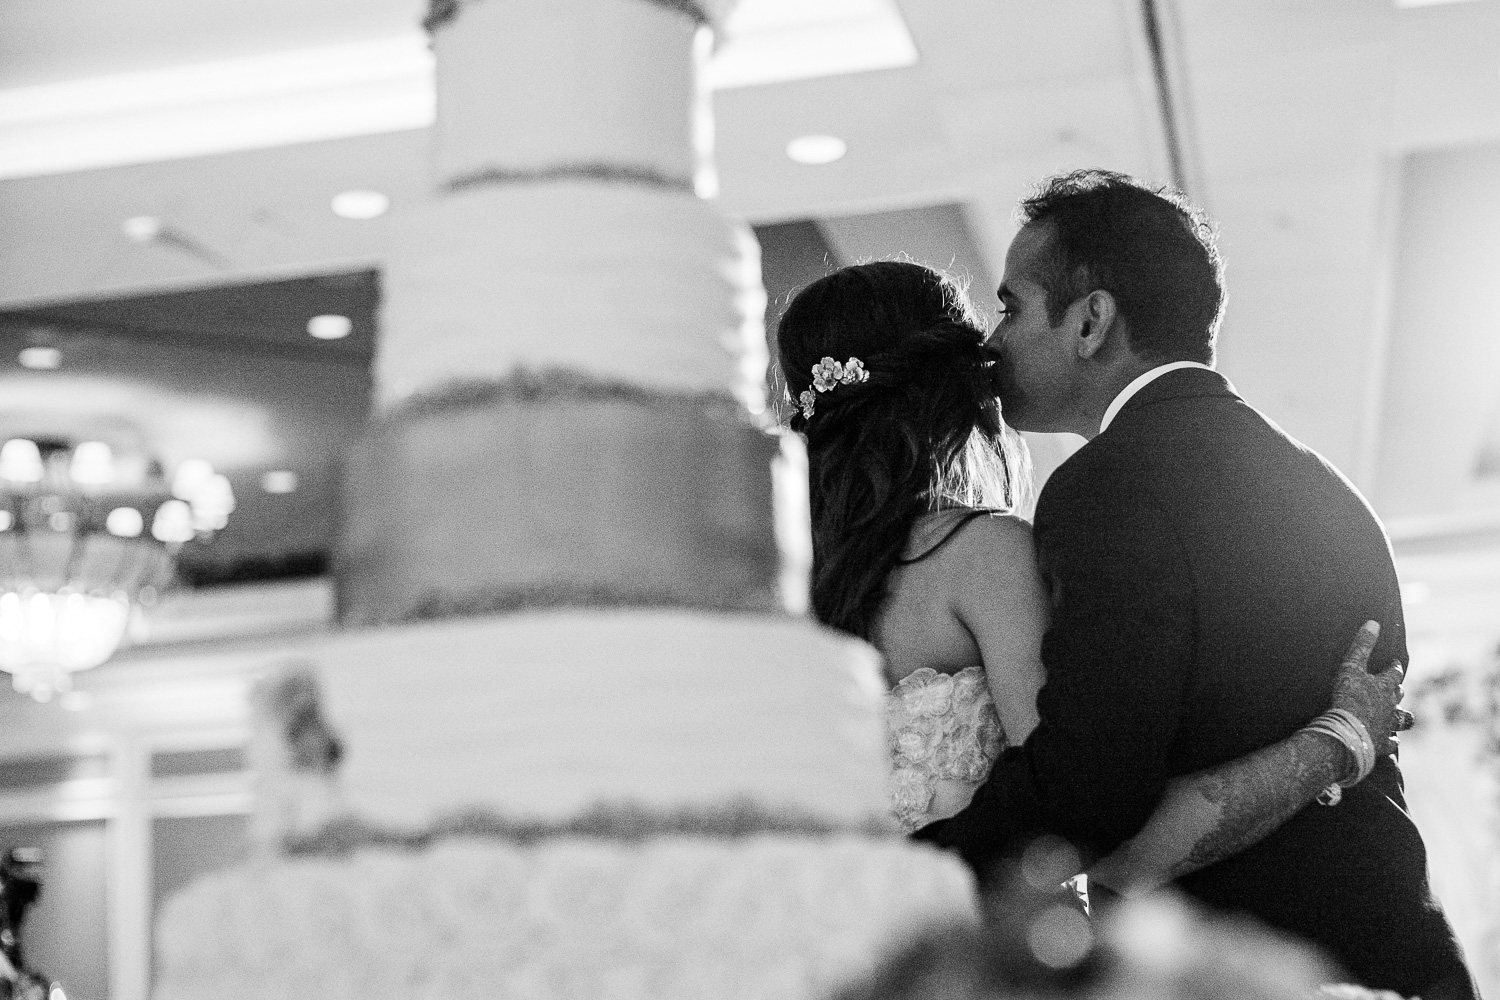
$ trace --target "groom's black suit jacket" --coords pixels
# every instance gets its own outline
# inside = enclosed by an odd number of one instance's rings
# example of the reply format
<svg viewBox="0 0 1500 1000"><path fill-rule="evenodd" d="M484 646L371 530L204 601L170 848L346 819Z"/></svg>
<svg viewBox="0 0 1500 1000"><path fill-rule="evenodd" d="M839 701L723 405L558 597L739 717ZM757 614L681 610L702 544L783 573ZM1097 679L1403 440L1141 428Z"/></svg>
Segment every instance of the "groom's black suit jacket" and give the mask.
<svg viewBox="0 0 1500 1000"><path fill-rule="evenodd" d="M995 863L1045 831L1064 836L1095 856L1111 851L1143 826L1170 778L1220 764L1289 736L1328 707L1335 669L1360 623L1375 618L1384 628L1371 666L1406 660L1404 620L1388 538L1362 497L1336 470L1240 399L1221 376L1202 368L1161 375L1128 401L1108 428L1052 474L1038 505L1033 532L1041 575L1050 589L1052 618L1041 651L1048 678L1038 698L1040 724L1023 745L1006 750L966 811L918 832L917 837L959 850L984 881ZM1258 845L1182 879L1178 887L1206 904L1236 910L1320 943L1365 984L1413 996L1449 974L1469 983L1448 924L1429 891L1424 844L1406 812L1396 760L1386 758L1334 808L1311 804Z"/></svg>

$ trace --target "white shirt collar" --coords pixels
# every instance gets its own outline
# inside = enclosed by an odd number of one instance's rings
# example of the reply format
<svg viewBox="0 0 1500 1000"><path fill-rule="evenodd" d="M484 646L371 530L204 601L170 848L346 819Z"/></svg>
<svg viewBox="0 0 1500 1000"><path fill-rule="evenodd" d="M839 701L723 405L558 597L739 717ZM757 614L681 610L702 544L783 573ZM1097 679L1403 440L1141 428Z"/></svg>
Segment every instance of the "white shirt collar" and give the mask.
<svg viewBox="0 0 1500 1000"><path fill-rule="evenodd" d="M1186 368L1197 368L1207 370L1212 370L1211 366L1193 361L1175 361L1152 369L1139 376L1126 386L1114 399L1106 410L1100 425L1100 433L1104 432L1129 400L1152 381L1170 372Z"/></svg>

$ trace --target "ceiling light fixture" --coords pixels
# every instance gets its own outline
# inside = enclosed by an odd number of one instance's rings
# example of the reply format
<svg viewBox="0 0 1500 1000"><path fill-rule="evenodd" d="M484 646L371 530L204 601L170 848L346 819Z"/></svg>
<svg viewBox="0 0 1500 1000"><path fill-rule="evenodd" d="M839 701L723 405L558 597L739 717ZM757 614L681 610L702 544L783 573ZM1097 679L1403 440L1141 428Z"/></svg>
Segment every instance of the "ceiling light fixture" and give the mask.
<svg viewBox="0 0 1500 1000"><path fill-rule="evenodd" d="M161 233L164 227L161 219L154 216L137 216L126 219L122 224L122 230L131 240L144 243L156 239Z"/></svg>
<svg viewBox="0 0 1500 1000"><path fill-rule="evenodd" d="M85 691L75 691L65 692L59 699L60 706L67 711L79 712L88 710L93 704L93 699L91 694ZM49 998L55 997L59 991L54 988Z"/></svg>
<svg viewBox="0 0 1500 1000"><path fill-rule="evenodd" d="M793 140L786 146L786 155L795 162L807 165L825 165L842 159L847 154L847 144L840 138L828 135L808 135Z"/></svg>
<svg viewBox="0 0 1500 1000"><path fill-rule="evenodd" d="M335 195L329 205L334 214L344 219L357 220L370 220L381 216L389 209L390 199L382 192L371 190L348 190Z"/></svg>
<svg viewBox="0 0 1500 1000"><path fill-rule="evenodd" d="M30 484L40 482L44 477L46 471L40 448L34 440L16 438L8 440L0 448L0 479L16 483Z"/></svg>
<svg viewBox="0 0 1500 1000"><path fill-rule="evenodd" d="M289 470L273 470L265 473L260 480L263 491L269 494L285 495L295 492L298 487L298 477L296 473Z"/></svg>
<svg viewBox="0 0 1500 1000"><path fill-rule="evenodd" d="M144 519L140 511L133 507L124 506L112 509L106 519L106 529L110 534L124 538L132 538L140 536L144 529Z"/></svg>
<svg viewBox="0 0 1500 1000"><path fill-rule="evenodd" d="M171 486L193 489L188 499L174 499L166 481L144 461L120 462L106 442L11 438L0 447L0 589L0 668L12 674L15 688L43 702L71 689L71 675L108 660L125 636L133 607L170 583L178 545L223 528L235 504L228 481L204 462L183 462ZM154 511L148 536L145 511Z"/></svg>
<svg viewBox="0 0 1500 1000"><path fill-rule="evenodd" d="M34 370L55 370L61 365L61 351L55 347L41 346L33 346L22 349L18 354L18 361L23 367Z"/></svg>
<svg viewBox="0 0 1500 1000"><path fill-rule="evenodd" d="M114 481L114 458L112 450L107 443L100 441L84 441L77 445L73 452L69 469L70 478L76 483L85 486L108 486Z"/></svg>
<svg viewBox="0 0 1500 1000"><path fill-rule="evenodd" d="M325 314L314 316L308 320L306 328L309 335L317 339L326 340L336 340L349 336L353 329L353 324L349 317L336 314Z"/></svg>

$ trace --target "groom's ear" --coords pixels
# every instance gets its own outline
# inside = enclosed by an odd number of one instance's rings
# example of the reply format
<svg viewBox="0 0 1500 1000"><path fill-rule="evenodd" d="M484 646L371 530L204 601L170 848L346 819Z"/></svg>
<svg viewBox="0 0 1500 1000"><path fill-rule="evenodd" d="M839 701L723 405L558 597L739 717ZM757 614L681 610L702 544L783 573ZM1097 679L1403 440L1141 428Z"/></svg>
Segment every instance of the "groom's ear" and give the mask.
<svg viewBox="0 0 1500 1000"><path fill-rule="evenodd" d="M1076 302L1073 307L1080 310L1080 323L1077 350L1079 358L1087 360L1099 354L1117 333L1119 315L1116 300L1110 292L1102 290L1094 290Z"/></svg>

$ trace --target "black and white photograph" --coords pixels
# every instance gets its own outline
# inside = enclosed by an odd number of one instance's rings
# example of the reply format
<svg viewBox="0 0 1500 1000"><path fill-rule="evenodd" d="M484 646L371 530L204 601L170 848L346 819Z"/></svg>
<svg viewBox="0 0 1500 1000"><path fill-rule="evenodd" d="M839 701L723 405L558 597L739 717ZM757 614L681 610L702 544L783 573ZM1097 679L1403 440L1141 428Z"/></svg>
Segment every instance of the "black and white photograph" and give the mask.
<svg viewBox="0 0 1500 1000"><path fill-rule="evenodd" d="M1500 30L1497 0L0 0L0 681L0 1000L1484 1000L1500 1000Z"/></svg>

